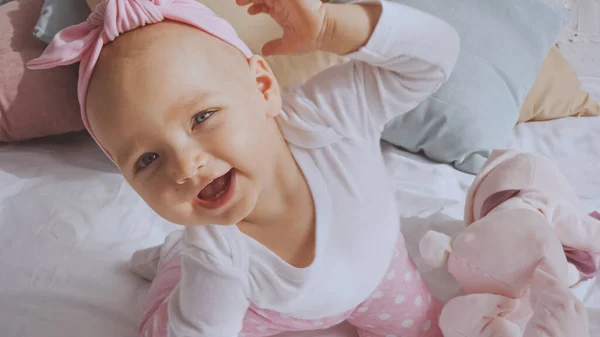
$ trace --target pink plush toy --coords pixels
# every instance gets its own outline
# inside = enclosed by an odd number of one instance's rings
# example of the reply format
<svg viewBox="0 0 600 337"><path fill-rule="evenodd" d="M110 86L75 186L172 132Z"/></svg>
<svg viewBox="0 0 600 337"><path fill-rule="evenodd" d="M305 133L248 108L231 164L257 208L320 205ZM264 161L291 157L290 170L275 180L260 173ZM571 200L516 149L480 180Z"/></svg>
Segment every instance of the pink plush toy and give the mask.
<svg viewBox="0 0 600 337"><path fill-rule="evenodd" d="M583 279L592 278L598 271L597 255L600 251L600 221L586 214L568 183L552 162L538 155L508 150L494 151L468 193L465 219L467 226L453 239L443 234L431 231L425 235L420 244L421 254L429 264L437 268L447 262L449 272L457 280L465 294L452 299L444 308L439 323L445 337L508 336L549 336L560 337L564 329L567 336L588 336L587 316L568 288ZM567 310L569 319L556 323L556 317L548 314L549 310ZM548 294L563 294L559 299L548 300ZM550 327L556 327L556 334L548 334ZM567 321L580 322L574 325Z"/></svg>
<svg viewBox="0 0 600 337"><path fill-rule="evenodd" d="M468 192L465 209L465 223L469 225L485 216L489 211L514 197L520 200L526 205L539 211L554 229L562 244L568 260L580 273L580 278L576 281L589 279L595 276L598 272L600 260L600 221L596 213L588 215L570 184L554 162L538 154L520 152L515 150L494 150Z"/></svg>

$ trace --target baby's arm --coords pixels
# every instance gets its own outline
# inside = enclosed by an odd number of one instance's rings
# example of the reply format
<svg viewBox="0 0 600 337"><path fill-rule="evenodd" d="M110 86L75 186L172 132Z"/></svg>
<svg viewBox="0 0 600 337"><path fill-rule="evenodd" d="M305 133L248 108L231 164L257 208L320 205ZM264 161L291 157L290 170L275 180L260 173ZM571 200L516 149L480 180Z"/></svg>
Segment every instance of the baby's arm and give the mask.
<svg viewBox="0 0 600 337"><path fill-rule="evenodd" d="M237 337L243 326L243 321L250 304L242 280L241 271L224 252L227 245L220 235L214 235L204 228L186 228L186 246L181 256L181 280L169 298L168 309L168 321L167 328L169 337ZM197 247L191 241L189 233L195 231L202 232L196 237L208 243L201 246L214 247L211 253ZM211 241L210 236L217 239Z"/></svg>
<svg viewBox="0 0 600 337"><path fill-rule="evenodd" d="M366 45L374 31L380 19L382 12L382 5L377 2L369 2L362 4L324 4L325 9L327 14L321 43L319 45L319 49L340 55L344 55L357 50Z"/></svg>
<svg viewBox="0 0 600 337"><path fill-rule="evenodd" d="M459 37L455 30L442 20L407 6L389 2L384 0L382 4L383 10L379 19L376 10L378 4L345 5L325 4L330 20L330 37L325 39L320 49L341 54L358 50L347 55L352 60L345 64L333 67L315 76L287 99L287 109L292 110L300 116L314 115L345 135L368 136L378 139L385 123L394 117L410 110L438 89L448 77L458 57L459 49Z"/></svg>

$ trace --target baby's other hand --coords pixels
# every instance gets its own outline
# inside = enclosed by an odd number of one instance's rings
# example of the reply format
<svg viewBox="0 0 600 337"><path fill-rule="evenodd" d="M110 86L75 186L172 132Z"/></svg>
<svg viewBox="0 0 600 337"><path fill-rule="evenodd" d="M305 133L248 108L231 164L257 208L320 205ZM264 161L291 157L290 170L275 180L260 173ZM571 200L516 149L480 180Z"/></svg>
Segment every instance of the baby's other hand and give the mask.
<svg viewBox="0 0 600 337"><path fill-rule="evenodd" d="M312 52L320 49L326 34L327 28L327 14L326 7L321 0L236 0L236 3L241 6L252 4L248 9L248 14L255 15L261 13L265 13L271 16L283 29L283 36L267 43L263 46L262 51L263 55L286 54L299 54Z"/></svg>
<svg viewBox="0 0 600 337"><path fill-rule="evenodd" d="M534 313L526 328L524 337L589 337L589 324L587 312L582 303L578 300L567 286L556 277L556 274L548 262L544 259L536 269L532 278L532 286L531 290L532 300L532 306Z"/></svg>

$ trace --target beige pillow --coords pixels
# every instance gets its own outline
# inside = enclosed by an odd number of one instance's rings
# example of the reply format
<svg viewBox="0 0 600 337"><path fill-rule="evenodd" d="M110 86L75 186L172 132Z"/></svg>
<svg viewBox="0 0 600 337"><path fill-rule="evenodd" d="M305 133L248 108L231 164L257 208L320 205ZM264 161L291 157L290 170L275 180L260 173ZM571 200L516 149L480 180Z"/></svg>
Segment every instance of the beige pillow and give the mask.
<svg viewBox="0 0 600 337"><path fill-rule="evenodd" d="M552 47L543 64L537 78L524 103L521 110L518 122L537 121L541 121L573 116L600 116L600 105L590 97L589 93L582 90L581 83L576 72L568 63L561 53L556 47Z"/></svg>
<svg viewBox="0 0 600 337"><path fill-rule="evenodd" d="M256 54L260 54L262 47L265 43L282 35L282 31L278 24L267 15L263 14L252 16L247 14L246 8L240 7L232 0L198 0L210 8L218 15L230 22L236 30L240 37L249 47ZM344 62L344 58L325 52L316 52L307 55L291 56L285 56L281 55L265 57L277 78L280 85L284 91L288 91L301 84L315 74L331 66Z"/></svg>

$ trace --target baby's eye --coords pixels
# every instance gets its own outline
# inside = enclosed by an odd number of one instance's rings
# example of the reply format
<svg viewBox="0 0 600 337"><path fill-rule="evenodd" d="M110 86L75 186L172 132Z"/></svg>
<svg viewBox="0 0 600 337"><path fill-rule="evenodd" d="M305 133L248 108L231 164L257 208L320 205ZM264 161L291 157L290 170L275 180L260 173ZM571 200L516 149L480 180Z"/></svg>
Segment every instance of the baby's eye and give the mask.
<svg viewBox="0 0 600 337"><path fill-rule="evenodd" d="M194 116L193 121L194 126L200 124L208 119L213 115L214 111L204 111L199 113Z"/></svg>
<svg viewBox="0 0 600 337"><path fill-rule="evenodd" d="M135 168L136 172L144 169L150 165L157 159L158 159L159 155L156 153L144 153L138 160L135 165Z"/></svg>

